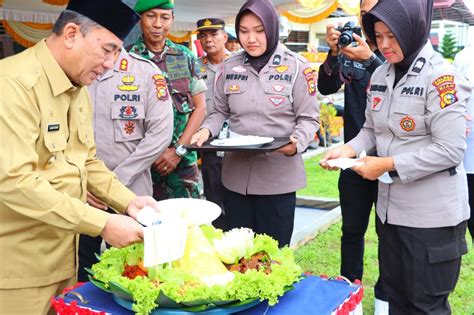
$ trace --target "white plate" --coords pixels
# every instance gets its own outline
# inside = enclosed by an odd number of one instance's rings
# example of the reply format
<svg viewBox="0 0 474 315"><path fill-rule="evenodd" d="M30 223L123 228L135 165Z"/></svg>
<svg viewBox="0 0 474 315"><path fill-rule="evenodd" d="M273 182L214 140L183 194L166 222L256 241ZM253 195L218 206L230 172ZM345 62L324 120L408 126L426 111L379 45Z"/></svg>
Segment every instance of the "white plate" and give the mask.
<svg viewBox="0 0 474 315"><path fill-rule="evenodd" d="M197 225L210 224L221 214L221 208L216 204L207 200L188 198L178 198L174 199L170 199L159 201L158 204L159 210L161 211L160 215L163 221L168 217L173 218L180 218L185 220L188 224L188 226L193 226Z"/></svg>
<svg viewBox="0 0 474 315"><path fill-rule="evenodd" d="M237 137L223 139L219 139L213 140L210 144L215 146L228 147L232 146L241 147L258 147L264 144L273 142L275 138L271 137L251 136L241 136Z"/></svg>

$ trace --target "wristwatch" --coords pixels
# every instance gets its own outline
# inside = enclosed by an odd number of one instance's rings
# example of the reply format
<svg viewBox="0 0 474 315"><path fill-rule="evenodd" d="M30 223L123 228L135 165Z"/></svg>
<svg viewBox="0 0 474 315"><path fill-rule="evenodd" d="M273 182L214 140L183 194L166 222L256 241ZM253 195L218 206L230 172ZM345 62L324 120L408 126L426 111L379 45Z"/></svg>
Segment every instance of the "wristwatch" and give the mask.
<svg viewBox="0 0 474 315"><path fill-rule="evenodd" d="M364 60L361 62L364 67L366 68L370 67L377 58L377 57L373 52L372 54L369 58Z"/></svg>
<svg viewBox="0 0 474 315"><path fill-rule="evenodd" d="M176 143L174 147L175 147L175 152L177 156L181 157L187 153L187 149L181 144Z"/></svg>

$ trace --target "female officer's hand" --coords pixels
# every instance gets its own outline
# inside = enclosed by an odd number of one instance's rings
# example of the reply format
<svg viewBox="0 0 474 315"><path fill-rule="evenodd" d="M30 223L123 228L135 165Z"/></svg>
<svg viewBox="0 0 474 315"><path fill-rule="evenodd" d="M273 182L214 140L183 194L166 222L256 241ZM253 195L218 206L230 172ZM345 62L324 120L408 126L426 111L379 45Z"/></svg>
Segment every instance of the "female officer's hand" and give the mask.
<svg viewBox="0 0 474 315"><path fill-rule="evenodd" d="M210 135L210 130L206 128L203 128L200 130L191 137L190 144L195 144L199 147L202 146L203 143L209 139Z"/></svg>
<svg viewBox="0 0 474 315"><path fill-rule="evenodd" d="M297 152L297 139L292 136L290 136L290 141L292 142L284 146L277 150L275 151L281 153L282 153L288 156L292 156L296 154Z"/></svg>
<svg viewBox="0 0 474 315"><path fill-rule="evenodd" d="M324 168L330 170L337 170L340 168L336 167L330 167L327 161L332 159L341 158L352 158L356 156L356 153L351 146L345 144L343 145L338 147L327 152L324 157L320 160L320 165Z"/></svg>
<svg viewBox="0 0 474 315"><path fill-rule="evenodd" d="M364 163L363 165L354 167L352 169L365 179L371 180L375 180L384 173L389 171L393 171L395 170L392 157L380 157L366 156L365 158L361 158L360 161Z"/></svg>

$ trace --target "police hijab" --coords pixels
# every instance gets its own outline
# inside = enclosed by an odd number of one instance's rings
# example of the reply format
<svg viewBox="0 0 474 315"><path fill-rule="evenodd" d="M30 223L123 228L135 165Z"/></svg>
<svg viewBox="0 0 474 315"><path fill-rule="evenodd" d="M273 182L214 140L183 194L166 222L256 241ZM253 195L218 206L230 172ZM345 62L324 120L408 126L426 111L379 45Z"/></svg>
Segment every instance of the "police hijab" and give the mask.
<svg viewBox="0 0 474 315"><path fill-rule="evenodd" d="M235 27L237 38L239 38L239 27L242 16L250 12L256 15L261 20L265 30L267 45L266 51L261 56L253 57L247 54L247 57L252 67L258 72L266 65L276 49L279 41L279 20L277 11L269 0L247 0L239 11L236 17Z"/></svg>
<svg viewBox="0 0 474 315"><path fill-rule="evenodd" d="M387 25L397 40L404 55L404 59L400 62L395 64L396 74L395 84L406 74L410 66L426 43L429 37L430 33L433 10L433 0L379 0L379 2L368 12L362 18L365 31L370 40L376 43L374 29L374 25L378 20Z"/></svg>

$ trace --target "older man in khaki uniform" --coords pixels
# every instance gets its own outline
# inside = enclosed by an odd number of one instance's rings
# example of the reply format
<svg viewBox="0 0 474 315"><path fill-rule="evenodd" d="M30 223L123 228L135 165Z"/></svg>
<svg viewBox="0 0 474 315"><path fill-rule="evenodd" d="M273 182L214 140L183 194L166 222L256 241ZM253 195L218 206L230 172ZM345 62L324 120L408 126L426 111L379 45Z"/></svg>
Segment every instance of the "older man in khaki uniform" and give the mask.
<svg viewBox="0 0 474 315"><path fill-rule="evenodd" d="M115 63L114 67L96 80L88 89L94 106L93 124L97 149L97 157L104 161L105 165L116 174L119 180L137 195L151 196L153 192L150 168L155 159L164 152L171 142L173 130L173 115L171 101L163 74L153 63L134 54L130 54L122 50ZM89 268L98 261L96 255L100 250L102 238L84 235L80 236L78 281L88 281L88 274L84 268ZM106 210L108 206L89 193L88 203L97 207Z"/></svg>
<svg viewBox="0 0 474 315"><path fill-rule="evenodd" d="M141 240L143 232L141 227L134 219L140 208L146 205L156 206L156 202L150 197L138 197L119 182L100 160L96 160L91 117L92 109L86 88L97 76L113 66L113 56L120 48L123 39L138 19L135 13L119 0L71 0L66 11L62 12L54 26L52 35L22 53L0 61L2 92L0 100L0 130L2 130L0 164L0 251L0 314L44 314L49 312L50 298L75 282L76 268L76 245L79 233L95 236L100 234L106 241L118 248ZM129 216L108 213L85 204L88 189L118 212L128 212Z"/></svg>

